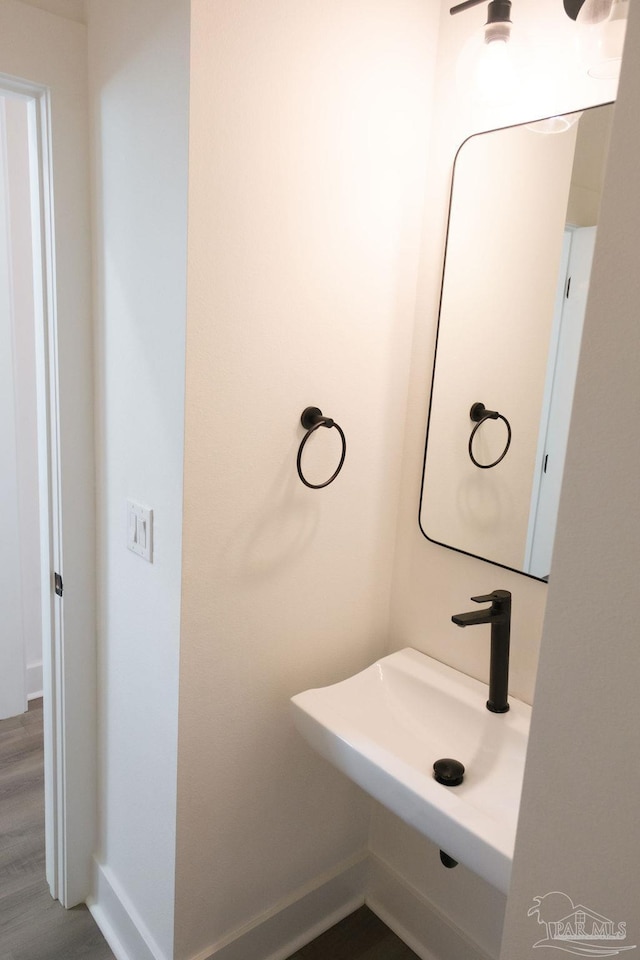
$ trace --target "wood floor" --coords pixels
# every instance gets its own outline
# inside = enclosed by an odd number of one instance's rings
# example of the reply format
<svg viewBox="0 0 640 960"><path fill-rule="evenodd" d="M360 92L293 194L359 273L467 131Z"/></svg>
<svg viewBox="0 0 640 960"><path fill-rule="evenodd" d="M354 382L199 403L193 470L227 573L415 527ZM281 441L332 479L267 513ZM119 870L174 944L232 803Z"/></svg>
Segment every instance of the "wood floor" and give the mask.
<svg viewBox="0 0 640 960"><path fill-rule="evenodd" d="M289 960L419 960L416 954L412 951L366 907L362 907L354 913L290 957Z"/></svg>
<svg viewBox="0 0 640 960"><path fill-rule="evenodd" d="M115 960L86 906L66 910L51 898L45 876L42 701L32 701L28 713L16 718L0 721L0 960ZM289 960L418 960L415 954L400 940L365 906L354 913L293 955Z"/></svg>
<svg viewBox="0 0 640 960"><path fill-rule="evenodd" d="M29 712L19 717L0 721L0 960L113 960L113 956L87 908L82 906L68 911L51 898L45 878L42 708L42 701L31 701Z"/></svg>

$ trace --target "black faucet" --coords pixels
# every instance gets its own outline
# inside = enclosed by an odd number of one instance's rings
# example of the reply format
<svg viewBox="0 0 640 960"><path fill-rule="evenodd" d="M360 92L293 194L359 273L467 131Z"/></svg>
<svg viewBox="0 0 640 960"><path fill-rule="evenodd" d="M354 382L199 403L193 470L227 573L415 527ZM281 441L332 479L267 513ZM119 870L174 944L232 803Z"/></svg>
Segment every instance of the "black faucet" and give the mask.
<svg viewBox="0 0 640 960"><path fill-rule="evenodd" d="M491 647L489 697L486 706L491 712L504 713L509 710L508 697L508 683L510 640L511 592L503 590L496 590L489 595L470 598L477 603L491 602L491 607L452 616L452 621L462 627L479 624L491 624Z"/></svg>

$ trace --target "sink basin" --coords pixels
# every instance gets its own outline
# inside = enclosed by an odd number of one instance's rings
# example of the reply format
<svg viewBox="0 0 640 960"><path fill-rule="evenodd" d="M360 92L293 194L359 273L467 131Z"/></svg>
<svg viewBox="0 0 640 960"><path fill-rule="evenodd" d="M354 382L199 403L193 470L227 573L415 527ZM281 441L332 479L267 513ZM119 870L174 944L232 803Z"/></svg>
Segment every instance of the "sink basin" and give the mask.
<svg viewBox="0 0 640 960"><path fill-rule="evenodd" d="M382 659L352 677L328 687L308 690L291 698L295 725L311 746L367 792L454 858L506 893L510 878L530 719L530 706L510 697L510 712L496 715L487 710L488 686L408 647ZM466 770L462 784L454 787L438 783L433 776L433 763L444 757L460 761Z"/></svg>

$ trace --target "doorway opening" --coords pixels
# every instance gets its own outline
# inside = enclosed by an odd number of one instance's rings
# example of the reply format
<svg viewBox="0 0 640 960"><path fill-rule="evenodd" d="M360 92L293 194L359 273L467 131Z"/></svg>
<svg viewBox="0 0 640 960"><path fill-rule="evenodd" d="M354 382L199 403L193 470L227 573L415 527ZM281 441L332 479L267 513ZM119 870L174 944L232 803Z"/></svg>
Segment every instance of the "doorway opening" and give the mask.
<svg viewBox="0 0 640 960"><path fill-rule="evenodd" d="M95 567L93 543L93 459L90 321L88 307L80 319L66 308L73 300L88 305L87 229L79 229L65 207L75 201L69 174L76 162L71 143L68 154L52 150L57 114L52 107L52 90L12 77L0 76L0 403L4 435L0 443L0 493L3 502L0 531L7 550L0 557L0 579L9 610L0 631L4 676L0 684L0 716L24 713L29 696L43 695L46 877L52 897L68 908L86 899L90 891L91 858L95 837ZM89 428L80 433L65 409L77 403ZM83 226L88 224L88 196L80 196L76 201L87 213ZM84 538L71 536L74 521L83 526ZM71 591L66 590L64 561L70 569ZM40 658L41 680L33 670ZM78 502L76 519L68 505ZM54 199L62 227L56 223ZM75 255L79 267L70 270ZM61 395L62 382L68 399Z"/></svg>
<svg viewBox="0 0 640 960"><path fill-rule="evenodd" d="M0 142L2 174L0 282L4 322L0 334L3 339L3 414L7 427L3 453L3 480L8 501L15 509L3 511L9 521L5 576L12 579L9 627L2 642L9 656L11 696L3 697L2 714L8 716L26 711L28 696L27 663L38 645L43 676L41 691L45 700L45 821L47 878L53 898L59 897L59 876L56 810L60 791L54 744L60 719L57 715L54 676L59 644L60 622L51 586L52 572L61 570L60 507L56 480L59 475L56 331L50 296L54 281L53 247L49 230L54 211L46 204L51 195L43 164L48 145L43 139L43 100L23 85L14 82L0 86Z"/></svg>
<svg viewBox="0 0 640 960"><path fill-rule="evenodd" d="M28 700L42 695L42 639L40 579L39 495L34 304L34 284L27 100L0 95L0 414L3 426L0 436L0 580L3 599L3 623L0 635L3 668L0 674L0 720L26 712Z"/></svg>

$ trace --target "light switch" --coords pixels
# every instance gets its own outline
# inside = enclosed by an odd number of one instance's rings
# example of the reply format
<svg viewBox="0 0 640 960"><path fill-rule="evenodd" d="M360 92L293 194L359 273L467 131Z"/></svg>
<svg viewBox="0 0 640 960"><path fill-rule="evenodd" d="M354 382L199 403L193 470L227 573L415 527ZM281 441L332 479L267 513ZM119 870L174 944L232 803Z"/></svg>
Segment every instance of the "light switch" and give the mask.
<svg viewBox="0 0 640 960"><path fill-rule="evenodd" d="M129 500L127 500L127 548L152 563L152 536L153 510Z"/></svg>

